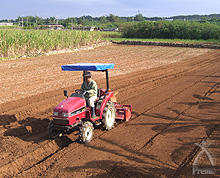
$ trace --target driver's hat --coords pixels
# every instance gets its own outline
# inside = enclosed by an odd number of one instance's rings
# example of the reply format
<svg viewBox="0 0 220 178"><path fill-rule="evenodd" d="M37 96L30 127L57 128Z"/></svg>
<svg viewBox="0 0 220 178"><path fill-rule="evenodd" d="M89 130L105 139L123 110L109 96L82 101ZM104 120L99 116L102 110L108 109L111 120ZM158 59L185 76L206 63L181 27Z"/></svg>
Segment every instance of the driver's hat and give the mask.
<svg viewBox="0 0 220 178"><path fill-rule="evenodd" d="M92 76L91 72L87 72L83 74L83 77L91 77Z"/></svg>

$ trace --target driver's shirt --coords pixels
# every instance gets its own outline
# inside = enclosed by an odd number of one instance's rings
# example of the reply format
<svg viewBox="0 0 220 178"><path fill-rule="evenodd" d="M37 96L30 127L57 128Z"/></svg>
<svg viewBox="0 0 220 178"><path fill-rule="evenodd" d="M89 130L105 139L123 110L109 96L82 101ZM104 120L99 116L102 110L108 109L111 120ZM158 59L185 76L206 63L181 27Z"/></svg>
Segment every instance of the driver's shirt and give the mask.
<svg viewBox="0 0 220 178"><path fill-rule="evenodd" d="M81 86L81 90L89 92L87 94L86 92L85 98L88 99L92 97L97 96L97 92L98 88L97 90L97 85L95 81L91 79L90 80L90 81L87 85L87 83L85 80Z"/></svg>

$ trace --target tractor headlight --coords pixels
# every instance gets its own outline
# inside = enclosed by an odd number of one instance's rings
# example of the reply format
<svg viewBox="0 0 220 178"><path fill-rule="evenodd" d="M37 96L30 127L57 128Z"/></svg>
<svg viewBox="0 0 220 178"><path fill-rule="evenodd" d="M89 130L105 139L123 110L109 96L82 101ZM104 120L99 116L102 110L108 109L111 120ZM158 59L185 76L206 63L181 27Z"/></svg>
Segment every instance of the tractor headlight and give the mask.
<svg viewBox="0 0 220 178"><path fill-rule="evenodd" d="M59 113L57 112L53 112L53 116L58 116Z"/></svg>
<svg viewBox="0 0 220 178"><path fill-rule="evenodd" d="M64 117L68 117L68 113L62 113L63 118Z"/></svg>

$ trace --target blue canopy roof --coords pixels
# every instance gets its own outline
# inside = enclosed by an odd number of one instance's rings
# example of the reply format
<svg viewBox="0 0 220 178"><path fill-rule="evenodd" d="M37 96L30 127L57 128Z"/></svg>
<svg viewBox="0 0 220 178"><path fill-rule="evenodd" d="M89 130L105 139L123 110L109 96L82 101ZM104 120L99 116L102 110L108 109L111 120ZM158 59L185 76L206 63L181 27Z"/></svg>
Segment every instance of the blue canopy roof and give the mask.
<svg viewBox="0 0 220 178"><path fill-rule="evenodd" d="M63 71L100 71L109 69L113 69L114 68L114 64L98 63L76 63L78 64L74 64L62 65L61 67Z"/></svg>

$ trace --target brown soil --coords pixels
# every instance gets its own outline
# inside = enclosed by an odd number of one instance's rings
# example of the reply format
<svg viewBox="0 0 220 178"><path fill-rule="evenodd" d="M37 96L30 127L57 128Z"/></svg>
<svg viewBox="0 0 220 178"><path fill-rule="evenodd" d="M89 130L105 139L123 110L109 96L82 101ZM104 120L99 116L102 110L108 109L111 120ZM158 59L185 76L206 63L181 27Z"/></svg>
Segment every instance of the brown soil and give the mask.
<svg viewBox="0 0 220 178"><path fill-rule="evenodd" d="M219 135L220 129L219 123L220 101L220 73L219 69L220 61L220 50L194 49L147 46L127 46L113 45L99 48L93 50L18 60L0 62L1 71L0 82L1 89L0 94L0 177L114 177L192 177L192 163L200 151L194 143L201 143L206 137L212 144L208 147L216 159L216 178L219 173L220 141ZM81 72L61 72L60 65L78 62L96 62L115 63L115 69L110 71L110 85L112 90L118 93L117 98L120 103L133 105L132 119L128 122L117 122L116 127L109 131L95 130L93 140L87 145L78 143L78 131L73 132L51 141L47 137L47 126L52 117L53 108L64 99L63 92L64 88L71 92L79 87L82 79ZM97 81L99 87L105 87L103 74L94 72L93 76ZM200 161L200 165L211 165L204 156Z"/></svg>

